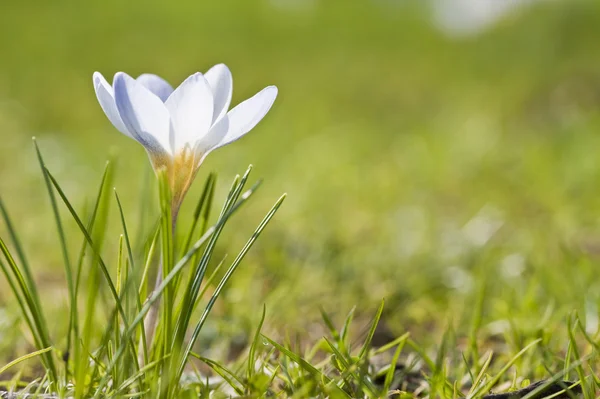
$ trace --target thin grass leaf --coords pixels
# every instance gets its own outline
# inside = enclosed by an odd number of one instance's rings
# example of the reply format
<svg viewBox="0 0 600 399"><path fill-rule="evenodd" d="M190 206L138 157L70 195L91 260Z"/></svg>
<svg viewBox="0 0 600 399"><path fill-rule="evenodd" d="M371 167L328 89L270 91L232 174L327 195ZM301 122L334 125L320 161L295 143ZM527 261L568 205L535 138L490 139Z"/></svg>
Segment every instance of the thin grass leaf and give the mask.
<svg viewBox="0 0 600 399"><path fill-rule="evenodd" d="M350 331L350 326L354 318L354 314L357 307L353 307L347 316L343 327L340 333L340 341L344 343L345 347L348 339L349 329Z"/></svg>
<svg viewBox="0 0 600 399"><path fill-rule="evenodd" d="M114 191L115 197L119 211L123 232L129 260L129 266L132 271L131 277L135 282L136 276L132 273L137 270L135 266L133 252L130 238L128 232L126 220L121 201L115 187ZM144 364L148 362L148 350L144 325L140 326L142 338L143 336L142 345ZM137 312L142 308L141 300L139 295L133 295L135 298ZM149 268L144 267L143 276L145 276ZM129 310L129 305L125 307ZM130 298L128 294L126 298ZM149 264L145 266L149 267ZM140 285L141 288L143 282Z"/></svg>
<svg viewBox="0 0 600 399"><path fill-rule="evenodd" d="M260 321L255 332L253 340L249 350L248 361L247 373L247 377L248 381L252 381L255 371L255 361L256 349L259 345L260 335L262 328L266 315L266 305L263 304L263 309Z"/></svg>
<svg viewBox="0 0 600 399"><path fill-rule="evenodd" d="M341 339L340 338L340 334L335 327L332 320L322 307L318 307L322 318L325 324L328 328L330 333L333 338L338 344L338 346Z"/></svg>
<svg viewBox="0 0 600 399"><path fill-rule="evenodd" d="M67 241L62 224L55 195L47 173L47 169L36 140L34 136L33 141L40 166L44 177L44 181L49 197L56 224L64 265L70 304L69 307L69 326L74 326L78 325L77 316L78 318L77 303L77 299L75 295L75 281L73 277L73 273L70 259L68 251ZM68 345L67 350L71 351L72 333L70 329L68 332Z"/></svg>
<svg viewBox="0 0 600 399"><path fill-rule="evenodd" d="M193 309L198 297L198 293L217 241L225 225L221 225L213 234L204 251L200 261L190 275L183 299L179 308L180 310L176 325L175 339L171 346L172 350L179 351L183 345L185 335L189 325ZM240 181L238 176L235 177L226 200L221 211L219 218L226 214L235 202L247 179L251 170L250 166L244 176ZM171 361L177 361L175 357Z"/></svg>
<svg viewBox="0 0 600 399"><path fill-rule="evenodd" d="M138 291L138 295L140 299L145 298L147 291L147 282L148 274L153 258L157 241L159 236L160 230L159 228L156 229L146 256L146 259L143 270Z"/></svg>
<svg viewBox="0 0 600 399"><path fill-rule="evenodd" d="M571 348L577 361L581 359L579 351L573 330L577 327L577 322L573 326L571 314L568 318L568 330L567 328ZM585 383L586 379L585 373L580 362L575 368L578 376L582 384L582 391L585 399L591 399L591 395ZM575 318L578 319L576 312L575 314Z"/></svg>
<svg viewBox="0 0 600 399"><path fill-rule="evenodd" d="M339 370L343 373L341 378L345 379L345 375L351 375L359 384L359 395L360 395L363 383L367 389L367 396L374 398L380 397L377 393L377 389L368 379L363 376L356 373L359 368L356 364L352 363L351 359L345 358L344 354L340 352L330 340L325 336L325 340L329 347L340 362L343 368Z"/></svg>
<svg viewBox="0 0 600 399"><path fill-rule="evenodd" d="M435 368L435 364L432 359L428 356L425 350L414 341L408 338L407 343L421 358L426 364L428 368L432 370Z"/></svg>
<svg viewBox="0 0 600 399"><path fill-rule="evenodd" d="M4 256L10 268L0 261L0 266L12 290L16 297L22 312L31 331L36 345L40 348L51 347L46 322L40 310L36 305L29 291L24 278L20 270L10 252L1 237L0 240L0 251ZM44 353L42 357L45 365L52 379L53 384L58 383L58 374L54 360L50 353Z"/></svg>
<svg viewBox="0 0 600 399"><path fill-rule="evenodd" d="M113 396L117 396L122 395L124 390L125 390L132 385L138 380L143 378L147 372L157 367L165 359L158 359L154 361L147 364L134 374L130 377L123 381L119 387L115 390Z"/></svg>
<svg viewBox="0 0 600 399"><path fill-rule="evenodd" d="M53 348L54 347L47 347L49 348L42 349L28 354L20 357L10 362L4 366L0 368L0 374L4 373L5 372L12 367L24 361L43 354L50 352Z"/></svg>
<svg viewBox="0 0 600 399"><path fill-rule="evenodd" d="M111 293L125 324L127 322L127 317L126 315L115 286L105 263L99 253L88 231L82 222L80 218L69 201L58 183L51 173L46 169L47 174L76 223L88 242L88 244L93 250L98 259L98 263L108 285Z"/></svg>
<svg viewBox="0 0 600 399"><path fill-rule="evenodd" d="M117 292L109 272L98 248L75 210L71 204L60 186L48 169L45 169L47 175L67 208L93 251L97 261L95 263L99 266L107 284L124 326L126 330L129 325L129 321L122 302L122 299ZM133 340L129 339L128 344L133 354L137 353L134 345ZM133 355L135 370L139 370L139 365L136 356Z"/></svg>
<svg viewBox="0 0 600 399"><path fill-rule="evenodd" d="M476 397L483 392L487 392L491 390L496 384L504 374L517 360L531 348L535 346L542 341L541 339L537 339L526 346L520 351L504 366L501 369L489 382L481 387L471 394L467 396L468 399Z"/></svg>
<svg viewBox="0 0 600 399"><path fill-rule="evenodd" d="M407 332L401 336L380 347L379 347L372 352L373 355L377 355L385 352L397 346L404 341L406 341L410 336L410 332Z"/></svg>
<svg viewBox="0 0 600 399"><path fill-rule="evenodd" d="M39 309L41 306L39 296L30 266L18 236L1 197L0 198L0 213L4 221L12 243L14 247L26 280L26 283L34 301Z"/></svg>
<svg viewBox="0 0 600 399"><path fill-rule="evenodd" d="M214 198L214 190L216 183L216 174L211 172L207 178L204 187L193 214L192 223L182 248L183 255L188 251L192 241L193 236L200 218L202 217L201 225L203 225L207 222L210 212L213 196Z"/></svg>
<svg viewBox="0 0 600 399"><path fill-rule="evenodd" d="M278 200L260 223L255 231L240 252L227 271L214 292L192 334L189 342L181 358L176 374L176 378L178 381L183 372L188 357L211 310L222 290L256 240L270 221L284 201L286 197L284 193Z"/></svg>
<svg viewBox="0 0 600 399"><path fill-rule="evenodd" d="M326 384L331 384L332 387L341 393L347 398L351 398L348 394L336 385L331 379L309 363L297 354L288 349L267 337L261 334L261 335L269 344L273 346L288 358L298 365L304 370L310 374L317 379L321 379ZM288 377L290 381L294 380L289 375Z"/></svg>
<svg viewBox="0 0 600 399"><path fill-rule="evenodd" d="M246 385L236 374L224 366L214 361L196 354L192 353L189 355L200 360L209 366L214 372L220 376L235 390L238 395L244 395L244 390L242 387Z"/></svg>
<svg viewBox="0 0 600 399"><path fill-rule="evenodd" d="M385 393L389 391L394 379L396 369L399 357L404 347L409 336L409 334L407 333L400 338L405 337L398 344L391 361L390 366L386 374L384 382L384 387L383 392Z"/></svg>
<svg viewBox="0 0 600 399"><path fill-rule="evenodd" d="M469 395L472 395L478 388L482 383L484 376L490 365L493 357L493 351L490 351L488 356L486 360L479 371L478 375L477 376L473 381L472 386L469 392Z"/></svg>
<svg viewBox="0 0 600 399"><path fill-rule="evenodd" d="M112 162L107 162L105 166L104 170L94 204L87 226L88 231L92 231L94 227L102 204L102 200L105 196L103 195L106 187L112 179ZM84 237L77 260L75 279L75 297L79 299L79 292L86 249L88 244ZM85 359L81 359L80 349L80 345L76 344L73 347L74 369L81 374L76 379L83 378L85 366ZM78 342L82 340L79 327L78 317L70 318L73 325L69 324L69 331L73 331L73 335ZM93 318L94 315L86 312L86 317ZM101 208L106 210L106 207ZM68 343L67 347L71 346ZM78 388L76 386L76 393Z"/></svg>
<svg viewBox="0 0 600 399"><path fill-rule="evenodd" d="M371 344L373 338L375 333L376 328L382 315L385 301L382 300L380 305L374 318L366 338L358 356L361 361L365 359Z"/></svg>

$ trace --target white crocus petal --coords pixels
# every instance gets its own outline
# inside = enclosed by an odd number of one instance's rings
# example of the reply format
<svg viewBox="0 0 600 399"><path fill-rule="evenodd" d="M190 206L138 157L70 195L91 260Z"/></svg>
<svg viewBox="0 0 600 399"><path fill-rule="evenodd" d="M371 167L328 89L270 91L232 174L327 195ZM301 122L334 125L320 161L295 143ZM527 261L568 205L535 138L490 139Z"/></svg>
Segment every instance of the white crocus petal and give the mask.
<svg viewBox="0 0 600 399"><path fill-rule="evenodd" d="M102 109L107 117L117 130L129 137L133 138L133 137L124 124L120 116L115 103L113 88L99 72L94 72L93 77L93 82L96 95Z"/></svg>
<svg viewBox="0 0 600 399"><path fill-rule="evenodd" d="M211 88L214 100L214 113L212 122L214 123L225 115L231 102L233 86L232 75L228 67L223 64L217 64L211 68L206 72L205 77Z"/></svg>
<svg viewBox="0 0 600 399"><path fill-rule="evenodd" d="M215 147L216 148L226 145L238 139L247 133L259 123L269 110L276 98L278 91L277 87L273 86L269 86L258 93L249 99L239 104L227 113L228 123L227 131ZM222 131L217 130L215 133L222 134Z"/></svg>
<svg viewBox="0 0 600 399"><path fill-rule="evenodd" d="M217 123L212 126L208 134L199 140L194 148L195 153L197 154L198 166L199 166L210 152L218 147L220 143L226 135L229 129L229 117L226 115L218 120Z"/></svg>
<svg viewBox="0 0 600 399"><path fill-rule="evenodd" d="M211 89L207 81L201 73L197 73L187 78L169 97L165 103L165 107L167 108L170 115L174 133L174 153L182 149L188 143L192 148L199 139L208 133L212 123L213 113L213 97Z"/></svg>
<svg viewBox="0 0 600 399"><path fill-rule="evenodd" d="M166 81L160 77L156 75L152 74L141 74L136 80L157 96L158 96L164 103L173 91L172 86Z"/></svg>
<svg viewBox="0 0 600 399"><path fill-rule="evenodd" d="M169 113L163 102L155 95L134 79L124 73L120 72L115 75L114 82L114 91L116 107L124 124L133 137L142 144L152 156L162 156L170 154L170 120Z"/></svg>

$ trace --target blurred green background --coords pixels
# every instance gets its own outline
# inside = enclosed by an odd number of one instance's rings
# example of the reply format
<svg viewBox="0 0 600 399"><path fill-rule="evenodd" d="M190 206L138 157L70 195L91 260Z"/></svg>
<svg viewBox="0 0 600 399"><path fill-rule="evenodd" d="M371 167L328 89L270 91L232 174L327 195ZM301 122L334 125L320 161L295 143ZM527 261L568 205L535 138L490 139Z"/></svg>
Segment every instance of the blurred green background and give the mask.
<svg viewBox="0 0 600 399"><path fill-rule="evenodd" d="M109 78L116 71L157 73L176 85L190 74L224 61L234 73L234 105L271 83L277 85L281 93L269 115L245 139L209 155L180 216L181 232L185 231L204 178L211 169L219 173L219 202L234 175L253 163L253 176L266 179L251 205L235 216L236 227L226 231L219 251L233 256L280 193L289 193L285 205L245 261L222 298L203 339L217 347L232 340L243 342L260 317L263 302L267 307L268 332L317 338L320 305L338 321L355 305L359 320L366 320L385 296L387 303L381 330L384 338L409 330L422 342L434 341L449 322L460 332L468 329L475 314L482 314L480 325L489 335L500 334L517 348L524 335L563 319L573 308L580 311L591 331L597 331L600 281L597 277L600 248L600 40L600 2L577 0L541 2L507 14L494 25L469 35L453 35L435 25L430 7L423 2L381 0L127 1L2 1L0 9L0 192L14 218L47 295L49 311L62 315L68 300L51 211L30 139L36 135L50 167L80 210L94 195L106 159L114 154L118 164L115 185L121 196L135 234L144 180L152 176L144 149L112 128L97 103L90 78L96 69ZM111 233L105 247L106 259L116 259L119 230L118 212L113 202L110 218ZM82 240L75 226L68 223L74 257ZM63 317L56 317L53 328L58 332L66 328ZM9 293L2 289L2 303L13 303ZM482 292L485 299L481 309L473 309Z"/></svg>

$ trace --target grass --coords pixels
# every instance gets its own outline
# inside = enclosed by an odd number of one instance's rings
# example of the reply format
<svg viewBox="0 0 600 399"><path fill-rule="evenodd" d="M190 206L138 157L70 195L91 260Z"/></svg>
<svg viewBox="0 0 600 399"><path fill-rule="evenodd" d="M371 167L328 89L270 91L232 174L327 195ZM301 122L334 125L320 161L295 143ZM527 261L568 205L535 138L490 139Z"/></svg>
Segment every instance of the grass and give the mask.
<svg viewBox="0 0 600 399"><path fill-rule="evenodd" d="M175 82L216 62L227 62L235 76L234 104L268 84L278 84L281 95L269 117L245 140L210 156L186 202L174 241L180 244L175 261L192 242L192 225L202 232L217 222L216 205L227 198L231 178L251 162L264 181L261 191L235 218L236 228L225 228L204 271L205 286L180 278L178 296L188 287L209 298L234 259L226 254L242 247L280 192L291 194L277 216L220 294L197 337L183 390L220 391L259 396L268 390L281 396L334 395L367 396L395 389L445 398L520 387L548 377L581 382L586 397L595 397L600 293L597 276L600 199L598 188L599 68L596 41L600 11L595 1L546 2L509 17L481 36L455 41L430 27L425 10L411 2L399 7L386 2L262 2L251 5L231 0L211 3L149 4L137 1L10 3L0 13L0 48L5 55L0 66L0 192L13 224L0 223L0 235L15 262L2 261L17 290L28 291L21 304L3 281L0 353L3 365L39 350L35 359L21 361L0 375L7 387L37 378L51 381L53 361L57 380L64 381L64 354L81 375L108 376L106 369L88 370L89 349L110 341L103 356L113 358L124 343L116 326L133 320L149 294L158 254L167 246L157 234L159 203L145 156L139 147L114 131L97 106L90 83L92 71L156 72ZM48 191L28 138L37 136L47 166L80 220L78 224L54 186L56 209L48 200ZM125 391L140 382L127 379L139 375L132 346L116 369L132 371L118 381ZM386 301L369 348L361 354L383 297ZM123 298L124 315L114 314L115 296L107 284L107 275L114 281L114 291ZM149 354L150 376L172 359ZM105 160L113 152L102 188L97 188ZM204 300L187 322L201 320ZM381 355L375 349L405 336ZM130 277L145 283L133 288L125 283ZM182 343L183 326L170 338ZM204 207L203 192L216 202ZM80 313L67 312L77 301ZM216 169L220 180L207 180ZM11 229L22 239L16 244ZM97 269L101 258L107 270Z"/></svg>

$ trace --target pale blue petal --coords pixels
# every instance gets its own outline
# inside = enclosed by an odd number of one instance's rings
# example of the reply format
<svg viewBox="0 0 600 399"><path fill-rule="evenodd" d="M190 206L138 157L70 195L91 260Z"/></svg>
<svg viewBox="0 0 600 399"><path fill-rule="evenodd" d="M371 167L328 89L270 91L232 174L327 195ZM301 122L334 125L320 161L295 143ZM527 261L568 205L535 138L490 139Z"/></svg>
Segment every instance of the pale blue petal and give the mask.
<svg viewBox="0 0 600 399"><path fill-rule="evenodd" d="M126 74L121 72L115 74L114 85L115 103L121 118L128 131L152 154L157 155L167 153L171 153L169 140L170 134L170 119L168 110L160 99L141 84Z"/></svg>
<svg viewBox="0 0 600 399"><path fill-rule="evenodd" d="M166 81L162 78L156 75L152 74L141 74L136 80L157 96L164 102L166 101L169 96L173 91L172 86Z"/></svg>

